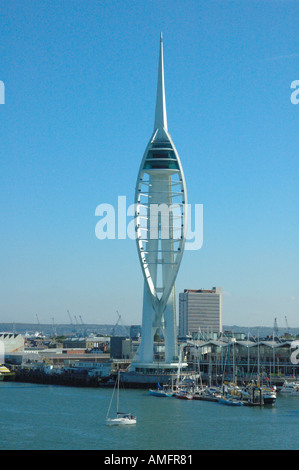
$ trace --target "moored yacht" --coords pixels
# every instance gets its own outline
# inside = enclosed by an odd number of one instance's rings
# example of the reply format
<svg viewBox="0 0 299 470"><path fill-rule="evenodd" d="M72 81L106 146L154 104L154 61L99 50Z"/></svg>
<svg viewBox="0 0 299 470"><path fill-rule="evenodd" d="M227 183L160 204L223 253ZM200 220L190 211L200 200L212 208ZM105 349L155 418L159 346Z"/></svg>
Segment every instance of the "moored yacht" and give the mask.
<svg viewBox="0 0 299 470"><path fill-rule="evenodd" d="M9 378L14 377L15 374L8 369L5 365L1 364L0 365L0 381L3 381Z"/></svg>
<svg viewBox="0 0 299 470"><path fill-rule="evenodd" d="M285 381L282 387L279 391L279 393L291 395L294 391L299 388L299 382L291 382Z"/></svg>
<svg viewBox="0 0 299 470"><path fill-rule="evenodd" d="M190 391L182 389L180 389L175 393L175 397L180 399L187 400L192 400L193 398L193 393Z"/></svg>
<svg viewBox="0 0 299 470"><path fill-rule="evenodd" d="M273 405L276 401L277 396L276 392L273 388L269 387L261 387L264 403L265 405L269 404Z"/></svg>
<svg viewBox="0 0 299 470"><path fill-rule="evenodd" d="M153 396L160 397L171 397L174 395L174 391L170 389L170 388L166 386L162 387L158 383L157 389L149 389L149 394Z"/></svg>

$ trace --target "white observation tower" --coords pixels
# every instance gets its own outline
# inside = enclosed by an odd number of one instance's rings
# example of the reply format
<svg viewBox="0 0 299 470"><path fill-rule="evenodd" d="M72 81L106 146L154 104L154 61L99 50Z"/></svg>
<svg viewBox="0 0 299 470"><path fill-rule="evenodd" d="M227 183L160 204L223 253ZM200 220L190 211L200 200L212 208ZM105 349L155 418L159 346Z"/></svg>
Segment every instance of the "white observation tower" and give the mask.
<svg viewBox="0 0 299 470"><path fill-rule="evenodd" d="M175 281L183 254L186 236L187 219L186 221L187 194L184 176L179 156L168 131L167 122L164 79L163 44L161 32L156 105L154 127L153 133L145 150L141 163L137 179L135 197L136 234L137 248L144 279L144 288L141 343L132 362L131 370L147 372L145 370L162 369L172 371L178 368L179 361L178 357L176 311ZM154 339L157 333L165 341L165 355L155 354Z"/></svg>

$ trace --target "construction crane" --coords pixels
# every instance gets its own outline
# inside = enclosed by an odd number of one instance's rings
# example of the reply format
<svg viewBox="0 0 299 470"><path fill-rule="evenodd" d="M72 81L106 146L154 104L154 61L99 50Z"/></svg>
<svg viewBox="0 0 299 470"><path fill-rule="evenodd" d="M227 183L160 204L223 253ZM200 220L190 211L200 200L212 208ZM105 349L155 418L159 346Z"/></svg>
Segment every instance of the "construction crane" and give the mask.
<svg viewBox="0 0 299 470"><path fill-rule="evenodd" d="M57 336L57 332L54 320L54 317L52 317L52 321L53 331L53 336L55 337Z"/></svg>
<svg viewBox="0 0 299 470"><path fill-rule="evenodd" d="M116 312L118 316L118 319L113 328L111 334L111 336L115 336L116 327L117 327L121 319L121 316L117 310Z"/></svg>
<svg viewBox="0 0 299 470"><path fill-rule="evenodd" d="M68 309L67 311L70 321L70 323L72 327L72 333L76 333L76 330L74 325L73 322L71 315Z"/></svg>
<svg viewBox="0 0 299 470"><path fill-rule="evenodd" d="M74 315L75 320L76 324L75 329L76 334L80 334L80 328L79 328L80 326L76 315Z"/></svg>
<svg viewBox="0 0 299 470"><path fill-rule="evenodd" d="M124 337L128 337L128 332L127 328L123 323L122 318L118 311L116 311L117 315L118 315L118 319L114 326L112 330L111 336L113 336L115 335L116 327L120 324L123 331L123 335Z"/></svg>
<svg viewBox="0 0 299 470"><path fill-rule="evenodd" d="M84 323L81 315L79 315L80 320L81 322L82 330L82 334L83 336L87 336L87 330L88 329L84 328Z"/></svg>
<svg viewBox="0 0 299 470"><path fill-rule="evenodd" d="M70 321L71 325L73 325L73 323L71 315L68 309L67 311Z"/></svg>
<svg viewBox="0 0 299 470"><path fill-rule="evenodd" d="M290 328L288 323L287 316L285 316L285 321L287 330L287 334L290 335Z"/></svg>
<svg viewBox="0 0 299 470"><path fill-rule="evenodd" d="M37 326L38 331L36 332L36 336L41 336L43 335L42 331L41 326L38 315L36 314L37 323L38 327Z"/></svg>
<svg viewBox="0 0 299 470"><path fill-rule="evenodd" d="M37 327L39 334L41 331L41 327L38 315L36 313L37 325L38 325Z"/></svg>
<svg viewBox="0 0 299 470"><path fill-rule="evenodd" d="M275 318L274 323L273 336L278 338L279 333L278 328L277 318Z"/></svg>

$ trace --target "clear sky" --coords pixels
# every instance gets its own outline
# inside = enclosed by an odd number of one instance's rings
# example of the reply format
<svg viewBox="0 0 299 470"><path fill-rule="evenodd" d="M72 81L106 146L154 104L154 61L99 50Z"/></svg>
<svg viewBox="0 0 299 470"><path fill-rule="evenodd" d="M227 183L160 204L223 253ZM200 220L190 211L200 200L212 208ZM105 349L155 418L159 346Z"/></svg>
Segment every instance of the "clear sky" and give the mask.
<svg viewBox="0 0 299 470"><path fill-rule="evenodd" d="M185 288L223 287L223 320L225 324L272 326L277 316L279 328L285 326L285 315L291 327L299 327L299 224L298 220L299 178L299 106L291 103L291 83L299 78L299 2L295 0L251 1L201 0L18 0L0 0L1 27L0 34L0 79L5 85L5 104L0 106L0 199L1 203L0 246L0 322L35 322L37 314L41 323L68 323L67 309L73 315L81 315L85 323L116 323L119 310L124 324L141 323L143 283L135 242L131 240L98 240L95 235L95 208L102 203L117 204L118 195L126 196L129 204L133 203L136 178L143 153L153 129L160 31L163 31L167 114L169 131L178 150L185 174L190 204L204 204L204 244L201 250L185 252L176 283L177 294Z"/></svg>

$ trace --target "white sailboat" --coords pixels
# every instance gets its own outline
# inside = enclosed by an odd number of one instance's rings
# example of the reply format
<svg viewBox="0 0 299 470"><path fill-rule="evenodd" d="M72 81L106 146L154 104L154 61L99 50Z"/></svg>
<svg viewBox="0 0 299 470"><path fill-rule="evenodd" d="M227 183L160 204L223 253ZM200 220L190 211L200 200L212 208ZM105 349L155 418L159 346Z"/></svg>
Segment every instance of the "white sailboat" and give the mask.
<svg viewBox="0 0 299 470"><path fill-rule="evenodd" d="M118 370L118 375L115 384L110 402L106 418L106 425L132 425L137 423L137 417L132 415L131 413L127 413L121 412L119 410L119 393L120 377L120 373ZM117 398L116 415L113 417L109 417L109 415L114 396L115 392L116 388L117 390Z"/></svg>

